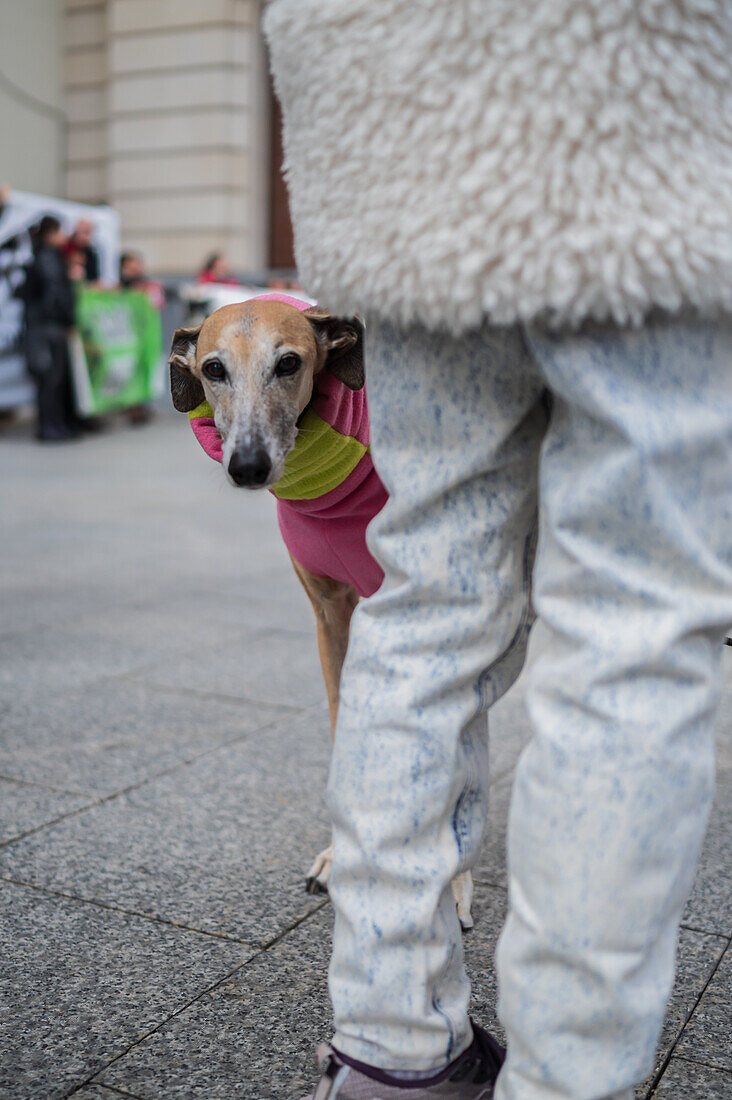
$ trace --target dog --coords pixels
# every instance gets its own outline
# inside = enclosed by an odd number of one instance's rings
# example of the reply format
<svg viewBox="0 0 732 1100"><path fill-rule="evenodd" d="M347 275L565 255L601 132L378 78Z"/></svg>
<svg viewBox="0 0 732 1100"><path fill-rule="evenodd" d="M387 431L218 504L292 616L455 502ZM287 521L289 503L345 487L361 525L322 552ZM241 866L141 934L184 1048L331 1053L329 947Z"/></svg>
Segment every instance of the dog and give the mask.
<svg viewBox="0 0 732 1100"><path fill-rule="evenodd" d="M359 598L371 595L380 585L384 574L366 546L365 535L368 523L382 508L388 496L374 468L369 449L368 410L364 386L363 325L357 318L336 318L323 310L283 294L271 294L218 309L198 327L177 329L169 355L171 395L175 409L188 413L195 435L207 453L222 464L231 485L252 490L269 489L277 498L278 522L295 571L315 612L318 649L328 700L332 738L336 729L341 671L348 644L350 620ZM471 928L472 878L468 870L457 875L452 886L462 928ZM326 890L333 857L332 844L317 856L306 877L306 888L313 893Z"/></svg>

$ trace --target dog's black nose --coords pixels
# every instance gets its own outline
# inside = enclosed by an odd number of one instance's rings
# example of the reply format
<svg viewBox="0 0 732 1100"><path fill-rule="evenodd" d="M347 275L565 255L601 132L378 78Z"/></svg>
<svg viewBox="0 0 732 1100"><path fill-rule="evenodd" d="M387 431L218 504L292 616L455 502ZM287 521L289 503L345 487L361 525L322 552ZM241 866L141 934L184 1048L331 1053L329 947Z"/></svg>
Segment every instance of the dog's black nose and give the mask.
<svg viewBox="0 0 732 1100"><path fill-rule="evenodd" d="M261 446L249 449L236 451L229 460L228 471L232 479L238 486L257 487L264 485L270 473L272 464L267 452Z"/></svg>

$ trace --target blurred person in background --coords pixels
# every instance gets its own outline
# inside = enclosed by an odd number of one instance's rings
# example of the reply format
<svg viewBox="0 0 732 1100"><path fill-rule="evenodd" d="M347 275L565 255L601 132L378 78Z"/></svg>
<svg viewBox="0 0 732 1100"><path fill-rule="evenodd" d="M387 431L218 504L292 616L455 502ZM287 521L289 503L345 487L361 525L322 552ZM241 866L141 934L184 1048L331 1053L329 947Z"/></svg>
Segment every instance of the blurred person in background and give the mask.
<svg viewBox="0 0 732 1100"><path fill-rule="evenodd" d="M67 267L70 279L75 284L86 283L86 270L83 256L77 252L66 253Z"/></svg>
<svg viewBox="0 0 732 1100"><path fill-rule="evenodd" d="M92 243L93 237L93 224L87 219L80 219L77 224L73 233L68 239L66 247L66 253L70 267L73 271L72 278L79 278L92 285L98 284L100 280L100 265L98 252Z"/></svg>
<svg viewBox="0 0 732 1100"><path fill-rule="evenodd" d="M75 411L68 342L70 332L74 325L74 292L68 269L66 250L67 238L57 217L45 215L33 233L34 257L27 269L26 281L19 294L24 299L26 315L26 345L28 369L36 387L37 405L37 437L44 442L60 442L74 439L78 434L78 419Z"/></svg>
<svg viewBox="0 0 732 1100"><path fill-rule="evenodd" d="M503 1052L468 1016L469 985L450 882L477 859L487 821L488 751L485 710L508 690L523 665L533 598L536 615L526 687L532 737L516 767L508 824L508 915L497 949L498 1013L509 1040L495 1100L627 1100L651 1069L674 971L679 921L693 881L714 789L714 714L720 700L722 637L732 618L732 15L728 0L534 0L426 0L418 5L382 0L271 0L264 18L284 120L285 159L299 273L309 294L333 313L366 317L366 368L374 463L391 496L367 536L386 577L381 590L356 608L344 670L329 786L335 854L329 887L336 916L330 978L336 1035L323 1056L317 1099L476 1100L492 1095Z"/></svg>
<svg viewBox="0 0 732 1100"><path fill-rule="evenodd" d="M160 282L149 278L142 255L137 252L129 251L121 253L119 271L119 284L122 289L138 290L145 294L153 306L160 312L165 308L166 300L165 290Z"/></svg>
<svg viewBox="0 0 732 1100"><path fill-rule="evenodd" d="M221 285L238 286L240 282L233 272L225 254L221 252L216 252L209 255L197 276L197 283L202 284L215 283Z"/></svg>
<svg viewBox="0 0 732 1100"><path fill-rule="evenodd" d="M161 283L148 277L144 259L140 253L133 251L128 251L121 254L119 270L119 284L121 289L135 290L144 293L154 308L161 312L165 308L166 302L165 291ZM153 409L146 405L140 404L130 407L127 411L127 416L130 423L135 426L144 425L153 419Z"/></svg>

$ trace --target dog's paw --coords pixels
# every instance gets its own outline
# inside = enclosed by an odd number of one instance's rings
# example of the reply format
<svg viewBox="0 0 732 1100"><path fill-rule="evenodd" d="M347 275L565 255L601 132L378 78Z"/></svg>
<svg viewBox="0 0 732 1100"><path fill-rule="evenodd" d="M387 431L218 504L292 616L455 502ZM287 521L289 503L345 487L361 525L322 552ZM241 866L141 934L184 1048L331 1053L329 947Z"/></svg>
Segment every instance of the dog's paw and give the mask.
<svg viewBox="0 0 732 1100"><path fill-rule="evenodd" d="M471 872L466 871L457 875L452 882L452 890L456 905L458 915L462 929L466 931L473 928L474 924L471 912L471 908L474 890Z"/></svg>
<svg viewBox="0 0 732 1100"><path fill-rule="evenodd" d="M332 843L317 856L306 877L306 891L311 894L326 893L328 888L328 881L331 870L333 858L333 847Z"/></svg>

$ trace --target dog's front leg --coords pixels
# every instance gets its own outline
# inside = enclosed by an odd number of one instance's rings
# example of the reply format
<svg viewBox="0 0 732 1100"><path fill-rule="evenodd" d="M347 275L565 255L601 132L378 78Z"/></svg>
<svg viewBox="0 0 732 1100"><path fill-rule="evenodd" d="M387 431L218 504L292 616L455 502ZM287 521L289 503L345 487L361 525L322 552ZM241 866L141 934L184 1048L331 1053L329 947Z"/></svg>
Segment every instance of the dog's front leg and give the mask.
<svg viewBox="0 0 732 1100"><path fill-rule="evenodd" d="M315 612L317 639L321 666L328 699L332 738L334 738L337 720L341 672L347 649L351 616L358 601L358 595L353 587L345 583L314 575L292 559L294 569L308 596ZM333 858L333 848L331 844L316 857L306 876L306 889L311 893L326 891Z"/></svg>
<svg viewBox="0 0 732 1100"><path fill-rule="evenodd" d="M341 672L348 645L350 620L359 598L352 586L311 574L292 558L294 569L310 600L315 613L319 653L329 704L332 739L335 735L338 710ZM470 870L457 875L451 884L461 926L465 931L473 927L471 909L473 894L473 884ZM331 842L315 859L306 876L306 888L311 894L326 891L333 858L333 847Z"/></svg>

